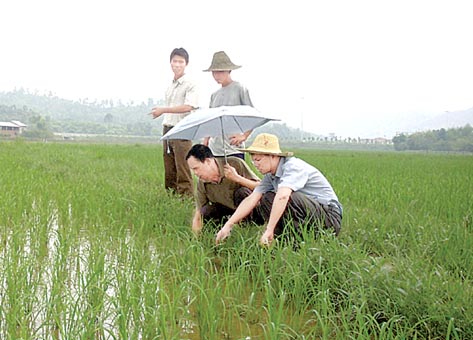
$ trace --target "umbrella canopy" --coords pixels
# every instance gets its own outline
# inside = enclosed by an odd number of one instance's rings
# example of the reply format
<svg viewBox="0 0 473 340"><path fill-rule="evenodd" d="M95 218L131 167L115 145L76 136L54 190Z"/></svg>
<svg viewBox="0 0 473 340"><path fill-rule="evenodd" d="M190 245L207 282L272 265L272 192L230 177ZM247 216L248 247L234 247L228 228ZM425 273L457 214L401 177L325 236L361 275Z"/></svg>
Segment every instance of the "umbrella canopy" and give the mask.
<svg viewBox="0 0 473 340"><path fill-rule="evenodd" d="M245 132L256 128L263 125L268 122L278 120L261 114L258 110L250 106L244 105L239 105L235 106L222 106L214 108L199 109L184 118L163 136L162 135L161 140L172 139L181 139L194 140L207 137L211 137L222 136L222 140L227 135L231 135Z"/></svg>
<svg viewBox="0 0 473 340"><path fill-rule="evenodd" d="M161 140L172 139L183 139L194 140L207 137L213 137L222 135L230 135L245 132L256 128L263 125L269 121L276 120L280 120L263 115L253 107L245 105L238 105L236 106L224 106L213 108L199 109L184 118L162 137Z"/></svg>

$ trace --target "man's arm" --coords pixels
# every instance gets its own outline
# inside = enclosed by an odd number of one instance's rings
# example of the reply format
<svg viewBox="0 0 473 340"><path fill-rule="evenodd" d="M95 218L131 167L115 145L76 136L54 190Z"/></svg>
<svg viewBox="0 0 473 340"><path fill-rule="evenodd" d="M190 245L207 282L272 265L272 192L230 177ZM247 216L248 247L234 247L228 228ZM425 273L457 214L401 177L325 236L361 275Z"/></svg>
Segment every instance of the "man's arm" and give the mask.
<svg viewBox="0 0 473 340"><path fill-rule="evenodd" d="M201 209L196 208L193 219L192 220L192 231L197 235L201 232L203 225L202 216L200 210Z"/></svg>
<svg viewBox="0 0 473 340"><path fill-rule="evenodd" d="M254 190L255 187L259 185L260 181L258 180L254 180L246 178L238 173L234 167L228 164L224 164L224 173L226 178L230 179L230 180L239 184L252 190Z"/></svg>
<svg viewBox="0 0 473 340"><path fill-rule="evenodd" d="M273 202L269 219L267 226L265 231L261 237L260 242L263 245L270 245L274 238L274 231L278 222L283 214L287 206L290 197L293 191L288 187L279 187L277 191Z"/></svg>
<svg viewBox="0 0 473 340"><path fill-rule="evenodd" d="M250 195L243 200L229 219L217 234L216 239L216 243L219 243L229 236L233 228L234 224L238 223L251 213L251 212L256 206L260 200L262 196L262 194L253 191Z"/></svg>
<svg viewBox="0 0 473 340"><path fill-rule="evenodd" d="M189 105L177 105L179 106L169 107L157 107L153 108L150 114L154 117L152 118L155 119L159 117L164 113L177 114L185 113L195 109L193 106Z"/></svg>
<svg viewBox="0 0 473 340"><path fill-rule="evenodd" d="M240 145L248 139L252 132L252 130L249 130L245 132L240 134L237 134L230 136L229 140L231 145L239 146Z"/></svg>

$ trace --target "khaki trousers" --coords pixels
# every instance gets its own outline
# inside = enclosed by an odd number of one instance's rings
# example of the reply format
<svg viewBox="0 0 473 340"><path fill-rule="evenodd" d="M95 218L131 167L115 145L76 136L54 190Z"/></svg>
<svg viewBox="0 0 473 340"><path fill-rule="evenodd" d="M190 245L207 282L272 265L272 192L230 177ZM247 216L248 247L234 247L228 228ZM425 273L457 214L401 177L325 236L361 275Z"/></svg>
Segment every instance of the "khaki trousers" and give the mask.
<svg viewBox="0 0 473 340"><path fill-rule="evenodd" d="M165 175L165 188L181 195L193 196L193 182L192 175L185 158L192 146L192 141L188 140L171 139L171 140L163 140L163 155ZM170 126L163 126L163 135L173 127Z"/></svg>
<svg viewBox="0 0 473 340"><path fill-rule="evenodd" d="M235 209L230 208L218 203L210 203L203 206L200 210L204 223L208 223L212 222L216 224L224 223L224 219L226 219L234 213ZM241 187L235 191L233 197L234 203L237 207L245 198L249 196L252 192L249 188ZM264 220L260 216L255 208L250 215L245 218L244 221L249 222L251 221L257 224L263 224Z"/></svg>

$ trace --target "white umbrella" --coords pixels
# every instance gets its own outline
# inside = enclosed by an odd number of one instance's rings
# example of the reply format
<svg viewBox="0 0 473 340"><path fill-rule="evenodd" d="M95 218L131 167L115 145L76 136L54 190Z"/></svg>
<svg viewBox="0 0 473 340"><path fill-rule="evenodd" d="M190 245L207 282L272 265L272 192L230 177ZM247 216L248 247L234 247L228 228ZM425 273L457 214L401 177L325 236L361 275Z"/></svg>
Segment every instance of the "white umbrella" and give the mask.
<svg viewBox="0 0 473 340"><path fill-rule="evenodd" d="M251 130L263 125L269 121L280 120L263 115L253 107L245 105L238 105L236 106L222 106L214 108L199 109L194 111L183 119L164 135L160 140L175 139L181 139L194 140L207 137L213 137L221 135L223 141L225 135L229 135L241 133Z"/></svg>

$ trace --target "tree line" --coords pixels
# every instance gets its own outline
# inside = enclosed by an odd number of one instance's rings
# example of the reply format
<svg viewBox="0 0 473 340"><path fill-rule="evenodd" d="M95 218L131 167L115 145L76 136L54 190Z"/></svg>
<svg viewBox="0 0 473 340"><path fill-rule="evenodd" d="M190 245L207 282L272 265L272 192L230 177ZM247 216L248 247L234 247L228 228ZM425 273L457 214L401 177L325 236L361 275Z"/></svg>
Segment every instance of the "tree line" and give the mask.
<svg viewBox="0 0 473 340"><path fill-rule="evenodd" d="M55 133L69 133L120 136L158 137L162 136L161 117L154 121L148 114L152 108L163 104L163 100L154 100L150 98L146 101L138 104L133 102L127 103L112 100L92 101L86 98L75 101L60 98L52 93L42 94L23 89L17 89L9 92L0 92L0 121L20 120L29 126L22 136L36 138L53 138ZM412 150L473 152L473 129L469 124L461 128L442 129L409 134L405 133L399 134L392 139L394 149L399 151ZM283 123L269 123L257 129L255 133L268 132L273 133L279 136L281 140L292 141L302 141L314 143L332 141L333 137L322 137L290 127Z"/></svg>
<svg viewBox="0 0 473 340"><path fill-rule="evenodd" d="M153 120L149 114L154 106L163 105L163 101L150 99L146 102L138 103L124 103L120 101L106 100L101 101L85 99L74 101L57 97L53 93L41 94L23 89L17 89L10 92L0 92L0 121L20 120L29 126L23 137L50 138L56 133L96 134L101 135L121 136L160 137L162 133L162 117ZM269 132L277 134L282 139L291 140L300 138L301 130L290 128L286 124L270 123L258 129L259 132ZM312 134L304 132L304 136L314 138Z"/></svg>
<svg viewBox="0 0 473 340"><path fill-rule="evenodd" d="M408 134L403 133L396 136L392 139L395 150L401 151L406 150L439 151L462 152L473 152L473 127L468 124L465 127L433 130Z"/></svg>
<svg viewBox="0 0 473 340"><path fill-rule="evenodd" d="M90 101L86 98L75 101L60 98L51 93L41 94L23 89L16 89L10 92L0 92L0 121L19 120L28 125L26 136L32 133L37 137L41 136L43 138L54 133L73 133L148 136L158 134L161 130L160 124L152 120L148 114L154 106L160 105L161 101L155 101L151 98L146 102L136 104L132 102L126 104L120 101L107 100L97 101Z"/></svg>

